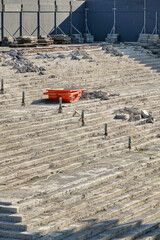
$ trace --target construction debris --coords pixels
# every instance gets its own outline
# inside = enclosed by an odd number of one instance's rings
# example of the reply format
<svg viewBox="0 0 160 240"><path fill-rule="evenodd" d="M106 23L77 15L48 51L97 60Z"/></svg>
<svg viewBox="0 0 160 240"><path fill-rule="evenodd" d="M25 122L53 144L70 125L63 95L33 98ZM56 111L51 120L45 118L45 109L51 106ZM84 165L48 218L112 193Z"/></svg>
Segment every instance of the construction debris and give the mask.
<svg viewBox="0 0 160 240"><path fill-rule="evenodd" d="M127 120L127 118L128 120L127 115L123 114L116 114L114 118L115 119Z"/></svg>
<svg viewBox="0 0 160 240"><path fill-rule="evenodd" d="M129 108L125 107L124 109L119 109L115 111L116 115L115 115L114 119L119 119L128 120L129 122L136 121L141 121L139 120L143 120L139 123L139 124L152 123L156 122L155 121L154 117L153 117L151 112L148 113L146 110L140 110L136 108ZM146 120L144 120L141 119L145 119Z"/></svg>
<svg viewBox="0 0 160 240"><path fill-rule="evenodd" d="M88 91L84 92L83 93L80 99L86 100L93 99L110 100L109 99L109 94L100 90L101 91L86 92Z"/></svg>
<svg viewBox="0 0 160 240"><path fill-rule="evenodd" d="M82 51L76 50L75 50L71 52L72 53L68 55L71 57L71 60L76 60L85 59L92 60L92 57L90 56L89 55L86 51L80 50Z"/></svg>
<svg viewBox="0 0 160 240"><path fill-rule="evenodd" d="M111 54L111 56L115 56L118 57L116 56L123 57L123 52L122 54L119 50L112 46L103 46L102 49L103 50L106 52L104 53Z"/></svg>
<svg viewBox="0 0 160 240"><path fill-rule="evenodd" d="M141 110L141 117L144 118L149 118L150 114L145 110Z"/></svg>
<svg viewBox="0 0 160 240"><path fill-rule="evenodd" d="M37 72L41 74L42 74L47 70L43 67L40 67L35 65L31 62L25 58L25 57L20 51L14 50L12 52L11 50L9 54L10 60L5 61L2 65L3 66L12 66L12 69L16 70L16 73L22 73L33 72Z"/></svg>

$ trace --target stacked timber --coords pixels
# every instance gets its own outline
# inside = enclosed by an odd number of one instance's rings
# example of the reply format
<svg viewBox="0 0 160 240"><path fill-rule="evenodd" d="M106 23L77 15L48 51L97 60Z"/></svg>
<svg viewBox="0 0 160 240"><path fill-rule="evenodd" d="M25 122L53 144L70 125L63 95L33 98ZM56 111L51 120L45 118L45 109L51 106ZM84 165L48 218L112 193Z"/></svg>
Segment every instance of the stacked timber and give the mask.
<svg viewBox="0 0 160 240"><path fill-rule="evenodd" d="M61 34L58 34L54 35L50 35L50 37L54 42L56 44L70 44L71 42L71 38L67 35Z"/></svg>
<svg viewBox="0 0 160 240"><path fill-rule="evenodd" d="M31 36L20 36L16 38L15 38L14 42L8 45L11 47L36 47L37 41L37 37Z"/></svg>
<svg viewBox="0 0 160 240"><path fill-rule="evenodd" d="M15 39L12 43L9 44L10 47L29 47L44 46L48 46L52 44L53 44L54 41L46 36L40 36L37 40L37 37L31 36L20 36L16 38Z"/></svg>
<svg viewBox="0 0 160 240"><path fill-rule="evenodd" d="M8 46L13 43L14 39L13 41L13 37L9 36L10 37L4 37L1 43L1 46Z"/></svg>
<svg viewBox="0 0 160 240"><path fill-rule="evenodd" d="M53 44L54 42L55 41L51 39L46 36L40 36L37 40L37 44L41 46L48 46Z"/></svg>
<svg viewBox="0 0 160 240"><path fill-rule="evenodd" d="M119 34L107 34L107 38L105 40L106 42L111 43L117 43L119 38Z"/></svg>

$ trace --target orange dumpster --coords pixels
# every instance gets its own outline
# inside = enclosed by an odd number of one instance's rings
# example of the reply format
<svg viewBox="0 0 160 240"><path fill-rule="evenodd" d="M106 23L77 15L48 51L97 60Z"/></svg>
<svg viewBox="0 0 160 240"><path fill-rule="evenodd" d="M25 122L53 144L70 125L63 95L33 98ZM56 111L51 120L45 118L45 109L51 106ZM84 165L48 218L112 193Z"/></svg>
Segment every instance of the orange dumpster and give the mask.
<svg viewBox="0 0 160 240"><path fill-rule="evenodd" d="M47 89L47 92L43 93L43 95L48 95L50 101L59 102L59 98L61 97L62 98L62 102L66 103L77 102L84 91L86 91L85 89L81 90L72 90L56 89Z"/></svg>

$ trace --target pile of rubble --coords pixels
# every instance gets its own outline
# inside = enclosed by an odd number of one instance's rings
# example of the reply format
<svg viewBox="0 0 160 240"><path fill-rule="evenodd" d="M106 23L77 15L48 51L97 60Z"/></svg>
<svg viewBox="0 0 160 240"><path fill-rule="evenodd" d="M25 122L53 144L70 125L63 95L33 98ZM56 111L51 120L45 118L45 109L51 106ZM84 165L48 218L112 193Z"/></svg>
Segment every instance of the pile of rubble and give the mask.
<svg viewBox="0 0 160 240"><path fill-rule="evenodd" d="M149 112L145 110L140 110L136 108L129 108L125 107L124 109L120 109L115 111L116 114L114 118L115 119L127 120L131 122L134 121L139 121L139 124L154 123L155 121L154 117L152 116L152 112Z"/></svg>
<svg viewBox="0 0 160 240"><path fill-rule="evenodd" d="M119 50L112 46L103 46L102 49L103 50L106 52L104 53L111 54L111 56L115 56L118 57L116 56L123 57L123 52L122 54Z"/></svg>
<svg viewBox="0 0 160 240"><path fill-rule="evenodd" d="M37 59L55 59L56 58L55 55L47 53L42 53L38 52L36 58Z"/></svg>
<svg viewBox="0 0 160 240"><path fill-rule="evenodd" d="M70 57L72 61L73 60L76 60L87 59L91 61L92 61L92 57L90 56L89 55L86 51L80 50L82 51L77 50L73 50L69 55L62 54L54 55L56 54L41 53L37 53L36 59L51 59L53 60L57 58L62 58L60 59Z"/></svg>
<svg viewBox="0 0 160 240"><path fill-rule="evenodd" d="M83 92L83 93L80 99L84 100L95 99L105 100L109 100L109 97L118 96L120 95L118 94L111 94L104 92L100 90L101 91L93 91L89 92L87 91Z"/></svg>
<svg viewBox="0 0 160 240"><path fill-rule="evenodd" d="M72 51L69 55L70 58L71 56L71 60L76 60L85 59L92 60L92 57L90 56L89 55L86 51L82 50L81 51L77 50Z"/></svg>
<svg viewBox="0 0 160 240"><path fill-rule="evenodd" d="M5 61L2 65L3 66L11 66L13 67L11 68L16 70L16 73L23 73L34 72L38 72L40 74L44 74L44 70L45 71L47 70L43 67L39 67L33 64L33 63L26 59L24 55L19 51L13 50L12 52L11 50L9 54L10 60Z"/></svg>

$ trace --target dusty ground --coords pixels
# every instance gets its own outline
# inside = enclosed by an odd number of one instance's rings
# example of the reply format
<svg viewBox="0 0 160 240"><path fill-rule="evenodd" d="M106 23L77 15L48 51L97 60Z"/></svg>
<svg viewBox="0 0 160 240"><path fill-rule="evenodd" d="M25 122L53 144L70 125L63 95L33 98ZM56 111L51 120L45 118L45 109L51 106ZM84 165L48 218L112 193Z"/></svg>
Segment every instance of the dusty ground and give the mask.
<svg viewBox="0 0 160 240"><path fill-rule="evenodd" d="M160 155L159 146L160 142L159 133L159 126L160 114L159 108L160 100L159 96L160 76L158 72L159 68L152 70L150 66L146 66L131 58L126 54L121 55L118 49L110 52L101 46L79 47L61 47L42 49L17 49L21 54L22 58L17 60L17 51L15 56L15 50L9 51L5 49L1 56L1 63L0 70L1 76L4 80L4 94L1 94L1 110L0 114L1 132L1 154L0 158L1 164L0 168L1 176L0 196L1 202L10 202L16 207L25 206L25 202L41 200L55 195L55 202L60 197L77 192L79 188L91 181L96 181L101 175L109 177L119 173L119 177L135 161L135 167L138 173L139 166L158 160ZM88 92L101 91L106 94L106 99L91 97L72 104L63 104L63 113L58 115L58 105L46 101L43 93L47 88L84 89ZM127 107L140 110L147 110L154 118L153 123L146 123L142 118L128 122L129 114L125 120L115 120L115 113ZM159 156L148 155L139 152L133 147L129 153L128 146L128 138L131 134L135 140L135 144L141 152L150 153ZM157 59L141 49L138 54L142 55L141 60L146 59L152 63ZM80 117L77 113L74 117L75 109L80 115L82 110L85 110L85 126L81 127ZM106 138L104 135L104 126L107 122L109 134ZM22 91L25 91L25 106L21 106ZM127 49L123 45L120 50ZM154 66L160 66L158 61ZM115 180L110 180L111 185Z"/></svg>

